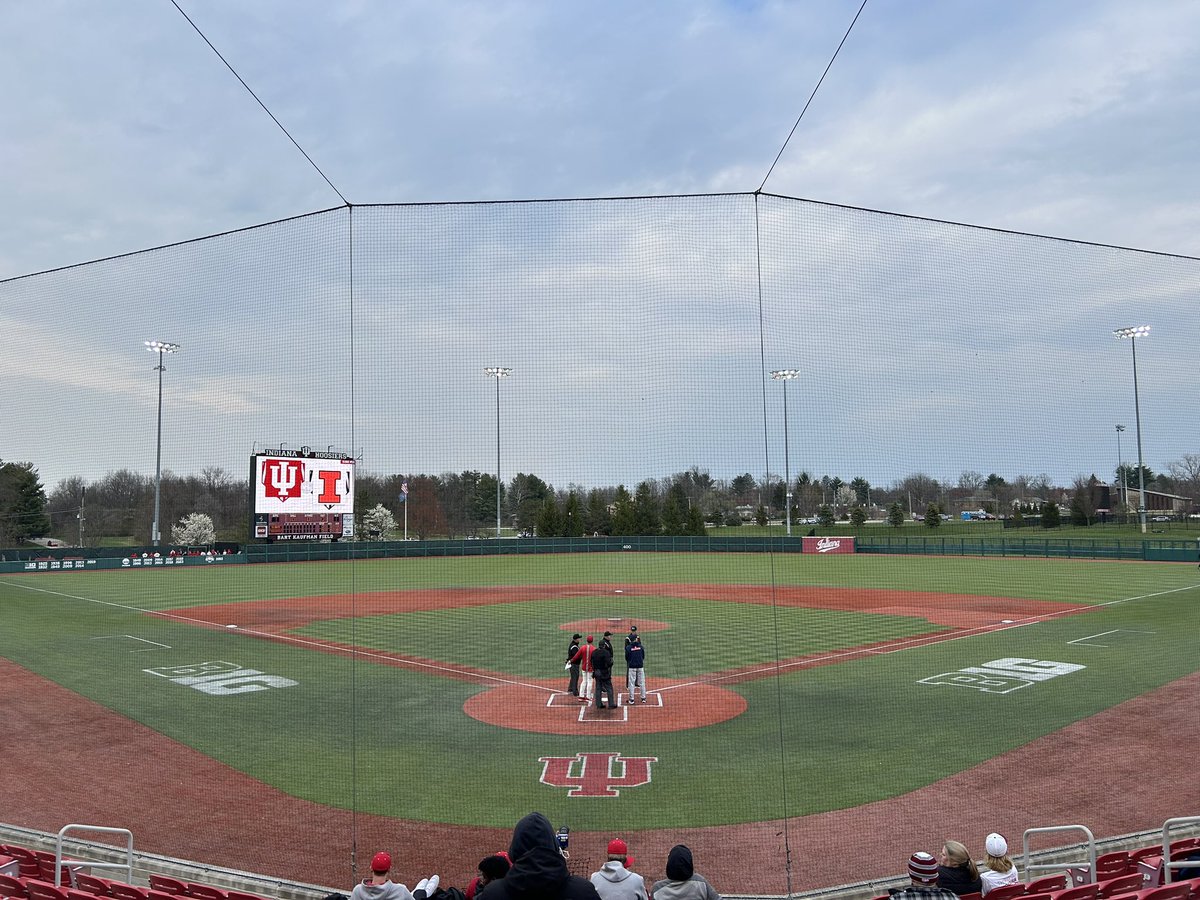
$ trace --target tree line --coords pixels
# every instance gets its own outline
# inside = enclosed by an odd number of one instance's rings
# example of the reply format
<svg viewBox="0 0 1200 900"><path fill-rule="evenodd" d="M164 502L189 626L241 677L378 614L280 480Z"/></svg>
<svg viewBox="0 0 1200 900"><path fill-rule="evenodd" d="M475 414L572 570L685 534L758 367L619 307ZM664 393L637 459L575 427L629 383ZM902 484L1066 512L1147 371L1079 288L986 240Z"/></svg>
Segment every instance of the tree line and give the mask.
<svg viewBox="0 0 1200 900"><path fill-rule="evenodd" d="M1085 525L1096 516L1092 487L1100 480L1080 475L1070 487L1055 486L1047 475L1019 475L1011 479L966 470L955 479L940 480L921 472L912 474L877 488L864 477L815 476L802 471L787 485L777 476L757 478L749 472L719 480L697 465L664 478L640 481L631 492L625 485L589 489L572 483L559 489L535 474L520 473L500 485L500 524L504 529L541 536L703 534L705 527L780 520L787 514L789 486L791 520L859 524L869 518L928 521L931 506L941 515L970 504L1000 518L1043 513L1045 503L1066 509L1072 522ZM18 546L32 538L51 537L66 544L149 543L154 501L154 478L123 468L91 482L77 476L64 479L47 494L32 462L0 462L0 546ZM466 470L439 474L358 474L356 485L356 521L378 506L388 510L401 528L407 511L407 535L418 538L486 536L496 530L497 480L494 474ZM165 471L161 483L161 518L164 534L185 516L200 512L211 518L218 541L244 542L249 537L250 483L219 467L205 467L196 475L179 476ZM1143 467L1141 474L1147 489L1200 498L1200 454L1188 454L1160 474ZM1138 467L1123 465L1115 474L1115 482L1137 492Z"/></svg>

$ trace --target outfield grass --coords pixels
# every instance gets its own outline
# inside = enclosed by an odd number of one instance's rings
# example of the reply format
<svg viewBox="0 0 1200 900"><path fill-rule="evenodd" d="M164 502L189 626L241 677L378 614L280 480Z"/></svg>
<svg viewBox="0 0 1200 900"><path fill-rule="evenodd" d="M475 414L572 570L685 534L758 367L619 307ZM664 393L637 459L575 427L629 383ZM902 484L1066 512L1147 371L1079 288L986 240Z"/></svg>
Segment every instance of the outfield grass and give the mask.
<svg viewBox="0 0 1200 900"><path fill-rule="evenodd" d="M1194 637L1200 625L1200 579L1192 565L1100 561L717 554L587 554L583 555L392 560L0 577L0 604L5 612L0 644L4 656L93 700L289 793L333 806L410 818L504 827L533 807L559 821L579 822L581 802L539 782L541 758L601 750L657 757L652 783L587 806L588 827L630 829L744 822L846 807L913 790L1181 677L1200 668ZM649 686L658 678L700 676L707 671L937 629L923 618L693 600L676 587L654 593L643 586L691 583L860 587L1064 601L1097 608L1033 624L731 685L749 703L745 714L717 725L682 732L620 736L546 735L484 725L461 712L464 701L487 688L314 648L301 641L309 634L529 677L562 677L563 624L613 614L613 591L594 591L565 598L367 617L318 620L303 629L296 642L265 641L235 630L200 627L181 618L145 614L193 605L408 589L533 584L643 585L619 602L667 628L647 635ZM1084 665L1084 669L1003 695L921 681L1007 656ZM224 660L298 682L292 687L212 697L144 670ZM1063 759L1063 778L1087 778ZM1103 641L1078 641L1105 632Z"/></svg>

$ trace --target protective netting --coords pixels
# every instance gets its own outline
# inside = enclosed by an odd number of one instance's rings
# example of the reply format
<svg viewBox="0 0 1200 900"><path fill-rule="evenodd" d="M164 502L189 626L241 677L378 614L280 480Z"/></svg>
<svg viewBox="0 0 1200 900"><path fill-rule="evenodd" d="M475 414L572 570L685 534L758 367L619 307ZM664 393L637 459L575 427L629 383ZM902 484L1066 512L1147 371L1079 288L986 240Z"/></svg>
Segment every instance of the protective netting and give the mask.
<svg viewBox="0 0 1200 900"><path fill-rule="evenodd" d="M1195 601L1191 566L806 556L765 544L755 553L644 553L596 533L598 553L399 558L380 541L376 559L0 577L7 678L69 711L26 737L54 750L26 756L4 806L11 823L53 831L70 819L133 827L142 848L329 886L349 885L380 846L400 852L406 879L438 870L460 885L531 808L572 829L572 867L582 875L599 867L608 836L626 836L650 877L680 841L723 892L775 894L897 873L908 851L961 836L978 855L984 834L1080 819L1108 836L1148 827L1200 805L1194 778L1179 804L1105 792L1089 775L1100 737L1067 729L1126 704L1178 702L1195 687ZM910 473L1027 472L1067 488L1075 476L1113 477L1112 422L1129 418L1129 361L1110 329L1157 317L1174 323L1144 359L1143 416L1157 429L1157 465L1193 449L1200 392L1180 349L1197 331L1198 260L922 221L771 196L738 194L671 198L344 208L178 245L0 283L1 358L10 390L0 454L35 463L47 485L89 486L87 546L148 539L157 383L143 339L176 340L184 349L165 360L163 531L199 507L218 520L218 544L250 544L244 482L251 453L271 446L350 451L369 495L416 536L490 541L496 471L504 487L502 526L515 549L527 475L610 512L617 484L664 498L671 477L684 474L686 504L720 525L760 506L779 522L778 481L812 475L795 497L796 540L812 531L823 474L869 482L868 509L914 502L897 484ZM616 690L624 692L623 637L640 622L652 701L599 717L565 694L564 652L572 634L614 631ZM1039 778L1040 799L1008 778L1056 735L1079 752ZM1003 659L1060 665L988 690L968 670ZM84 759L63 800L27 786ZM247 692L205 691L250 669ZM1135 727L1109 724L1139 759ZM786 395L770 371L800 369ZM742 475L753 485L734 501L728 485ZM84 503L69 494L57 509L67 517ZM500 383L483 375L486 366L512 367ZM1079 637L1123 634L1088 650Z"/></svg>

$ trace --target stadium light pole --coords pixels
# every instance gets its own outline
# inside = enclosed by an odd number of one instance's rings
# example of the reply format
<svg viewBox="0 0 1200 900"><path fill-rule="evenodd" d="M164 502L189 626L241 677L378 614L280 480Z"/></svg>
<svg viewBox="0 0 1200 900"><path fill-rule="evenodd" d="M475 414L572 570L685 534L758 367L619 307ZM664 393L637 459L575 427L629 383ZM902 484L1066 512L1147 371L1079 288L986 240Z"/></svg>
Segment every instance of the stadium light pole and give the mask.
<svg viewBox="0 0 1200 900"><path fill-rule="evenodd" d="M157 441L154 513L152 532L152 546L159 546L161 542L160 525L161 474L162 424L162 391L165 354L175 353L182 349L180 345L169 342L153 340L144 342L146 349L158 355L158 364L155 368L158 373Z"/></svg>
<svg viewBox="0 0 1200 900"><path fill-rule="evenodd" d="M1139 395L1136 354L1136 344L1137 338L1146 336L1150 330L1150 325L1140 325L1116 329L1112 332L1119 339L1129 339L1131 343L1135 406L1135 424L1138 460L1139 503L1138 510L1140 529L1143 534L1147 533L1146 510L1144 487L1144 470L1142 452L1142 437L1141 433Z"/></svg>
<svg viewBox="0 0 1200 900"><path fill-rule="evenodd" d="M783 383L783 420L785 444L785 508L786 534L789 538L792 533L791 509L792 491L790 478L787 389L787 382L800 376L801 372L796 369L781 369L770 371L771 378Z"/></svg>
<svg viewBox="0 0 1200 900"><path fill-rule="evenodd" d="M512 369L508 367L484 367L485 376L494 378L496 385L496 453L497 457L496 472L497 487L496 492L496 538L500 539L501 527L501 492L500 469L501 433L500 406L500 397L499 386L502 379L511 376Z"/></svg>
<svg viewBox="0 0 1200 900"><path fill-rule="evenodd" d="M1126 474L1123 470L1123 458L1121 444L1121 434L1125 431L1126 426L1122 424L1116 424L1117 441L1118 449L1118 476L1121 480L1119 495L1121 497L1122 509L1123 514L1127 514L1127 491Z"/></svg>

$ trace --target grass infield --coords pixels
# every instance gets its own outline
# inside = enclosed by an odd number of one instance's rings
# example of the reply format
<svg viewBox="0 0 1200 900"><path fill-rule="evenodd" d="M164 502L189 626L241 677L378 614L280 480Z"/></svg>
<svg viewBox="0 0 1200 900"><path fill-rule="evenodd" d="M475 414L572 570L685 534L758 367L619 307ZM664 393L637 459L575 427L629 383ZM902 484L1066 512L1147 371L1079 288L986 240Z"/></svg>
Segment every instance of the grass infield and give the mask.
<svg viewBox="0 0 1200 900"><path fill-rule="evenodd" d="M334 807L429 821L505 827L534 807L580 827L627 830L750 822L849 807L897 795L957 772L1200 669L1194 636L1200 626L1200 578L1195 567L1177 564L1045 560L719 554L589 554L560 556L423 559L0 577L3 656L111 709L288 793ZM612 618L656 623L646 634L649 687L759 666L762 675L720 685L745 697L746 712L720 724L661 734L553 735L483 724L462 712L466 700L491 686L379 659L379 652L481 669L544 693L566 684L561 660L572 623ZM544 757L571 757L583 751L656 758L650 783L621 790L620 797L580 799L540 782ZM928 680L1010 656L1084 667L1001 694ZM219 696L147 671L213 661L234 663L296 684ZM378 605L423 590L457 589L463 598L496 586L540 586L536 597L390 612ZM301 605L308 611L296 626L227 629L196 621L213 604L240 604L254 622ZM921 634L955 638L886 652L849 654L834 664L774 671L776 661L814 654L837 654L872 642L909 640ZM823 589L902 592L886 604L854 609L822 605ZM680 585L757 586L758 603L690 596ZM1046 607L1019 627L1001 628L1008 599L1025 610ZM956 594L954 602L924 615L918 601L926 594ZM805 606L771 603L772 598L800 587ZM967 634L954 619L992 623ZM1063 777L1088 777L1063 759ZM358 654L331 650L325 641L360 648ZM86 752L86 727L69 736ZM545 715L575 715L547 707Z"/></svg>

